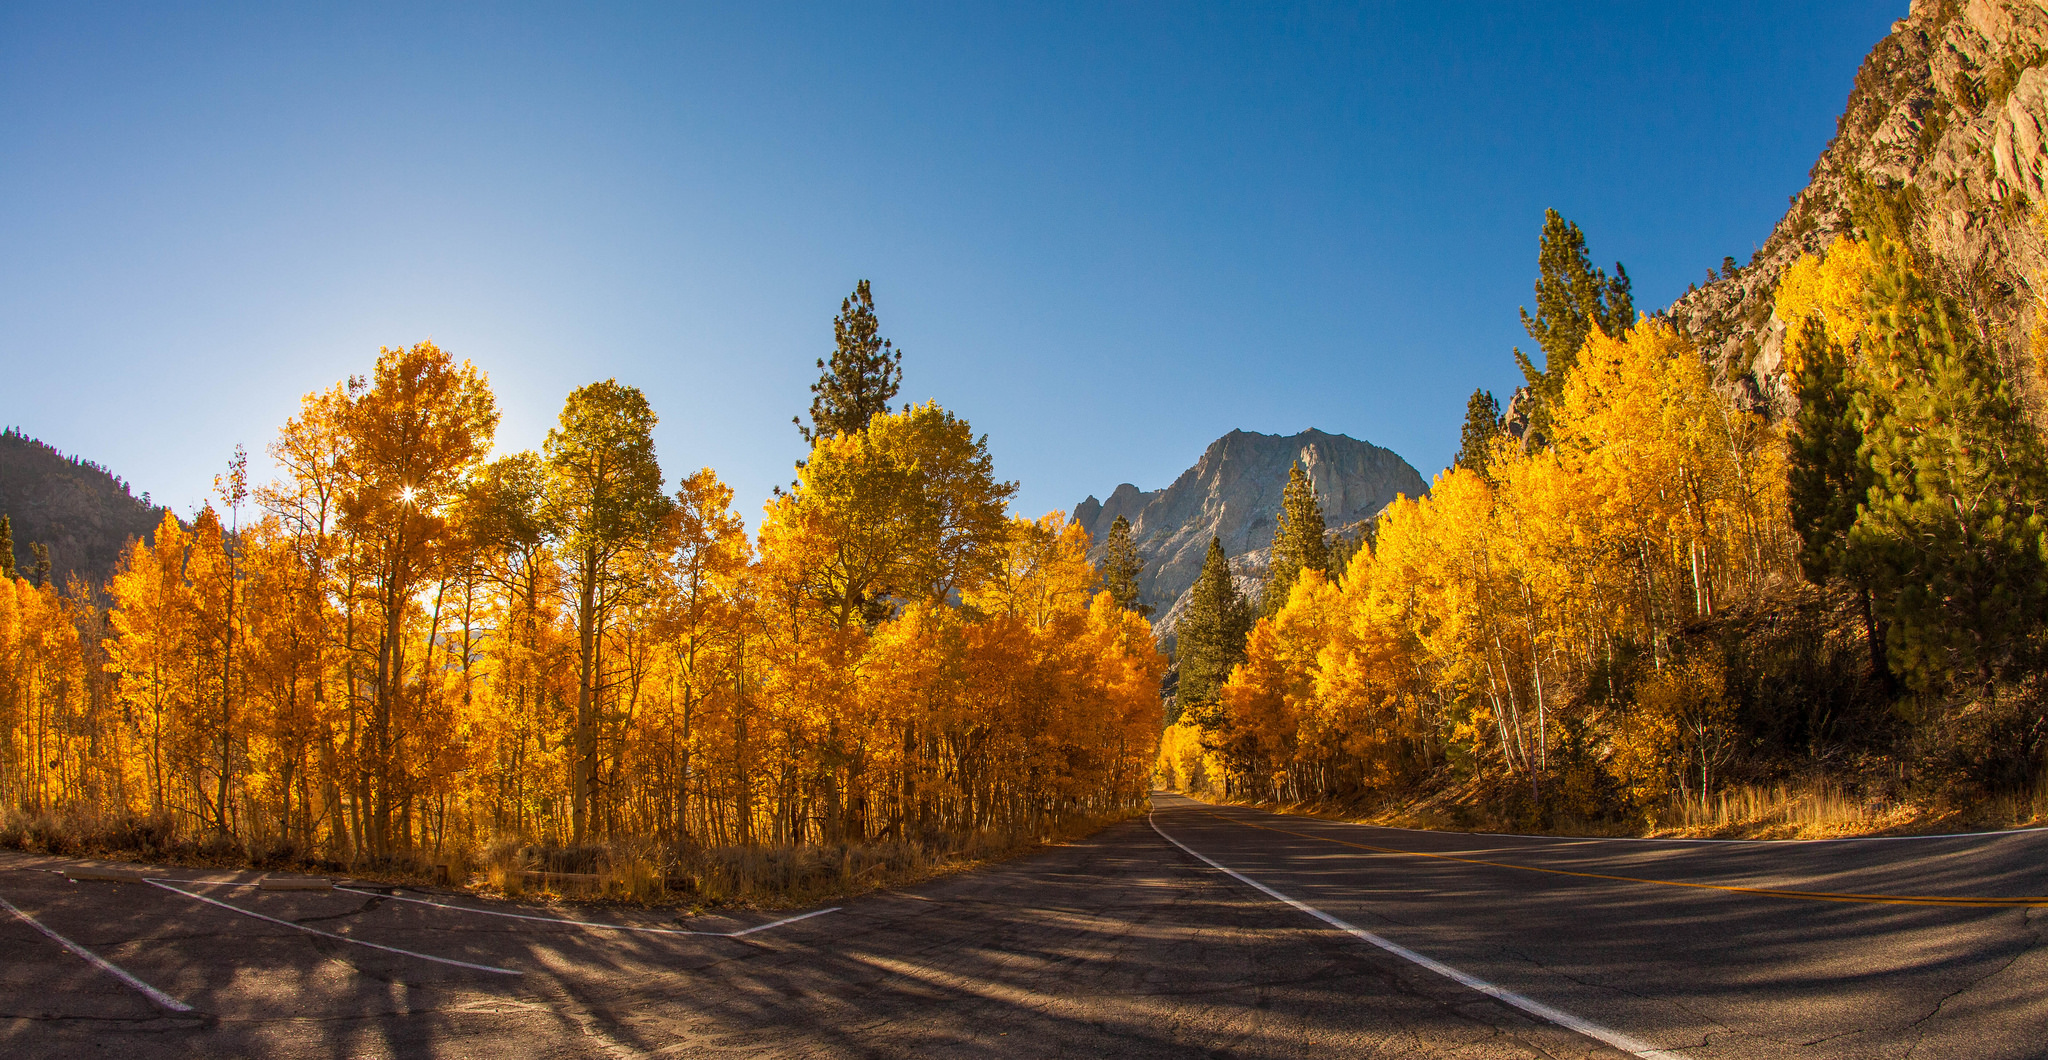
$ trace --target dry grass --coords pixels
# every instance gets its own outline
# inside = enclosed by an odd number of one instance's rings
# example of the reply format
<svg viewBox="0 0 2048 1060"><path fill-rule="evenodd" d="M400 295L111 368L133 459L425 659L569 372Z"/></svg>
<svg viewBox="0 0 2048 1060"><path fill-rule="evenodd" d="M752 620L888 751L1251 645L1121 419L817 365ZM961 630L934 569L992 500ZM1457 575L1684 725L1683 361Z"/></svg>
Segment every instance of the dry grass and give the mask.
<svg viewBox="0 0 2048 1060"><path fill-rule="evenodd" d="M644 857L628 857L614 863L606 876L604 885L607 892L625 901L643 904L655 903L667 897L666 881L655 863Z"/></svg>
<svg viewBox="0 0 2048 1060"><path fill-rule="evenodd" d="M683 891L698 903L773 908L843 898L882 889L904 886L973 869L1050 846L1082 838L1109 825L1142 814L1142 807L1127 812L1069 818L1037 828L940 836L927 840L882 840L865 843L826 845L730 847L696 852L680 869L687 883ZM678 882L674 869L668 878L672 886Z"/></svg>
<svg viewBox="0 0 2048 1060"><path fill-rule="evenodd" d="M449 872L459 881L468 870L462 850L449 849L436 856L422 850L388 857L339 860L286 843L260 840L249 843L203 827L165 817L99 813L78 809L49 814L31 814L12 807L0 807L0 848L65 856L86 856L197 868L259 869L347 875L360 879L414 885L437 883Z"/></svg>
<svg viewBox="0 0 2048 1060"><path fill-rule="evenodd" d="M507 836L487 845L481 853L481 872L469 878L470 887L507 898L620 902L656 906L781 908L813 904L945 876L1085 836L1141 811L1068 819L1052 825L1014 831L935 836L928 840L877 840L864 843L736 846L674 852L643 844L565 846L535 845Z"/></svg>
<svg viewBox="0 0 2048 1060"><path fill-rule="evenodd" d="M1675 804L1657 820L1650 834L1777 839L1808 839L1877 834L1912 834L2035 827L2048 823L2048 775L2022 791L2001 793L1961 804L1942 798L1927 802L1894 801L1865 797L1827 780L1728 789L1707 800Z"/></svg>
<svg viewBox="0 0 2048 1060"><path fill-rule="evenodd" d="M1746 786L1728 789L1704 799L1675 801L1644 834L1652 835L1778 839L1816 839L1899 831L1912 828L1926 814L1909 804L1863 799L1832 783L1822 782L1799 785Z"/></svg>
<svg viewBox="0 0 2048 1060"><path fill-rule="evenodd" d="M1557 836L1785 839L1812 839L1885 834L1919 834L2048 826L2048 777L2028 791L1995 796L1965 805L1868 799L1827 780L1729 788L1705 800L1677 800L1647 818L1580 819L1562 815L1541 826L1487 812L1484 802L1471 787L1447 788L1397 802L1362 805L1342 803L1281 805L1250 800L1229 800L1213 793L1185 793L1204 801L1251 806L1280 813L1393 827L1456 832L1485 831Z"/></svg>
<svg viewBox="0 0 2048 1060"><path fill-rule="evenodd" d="M0 806L0 847L68 856L92 855L167 864L224 868L263 868L335 873L410 885L437 884L517 898L596 900L651 905L783 907L813 903L928 880L1079 838L1143 811L1072 817L1008 831L934 835L924 840L886 840L828 845L760 846L668 851L648 842L573 845L537 844L506 836L475 849L451 845L438 852L342 864L282 848L251 849L248 845L217 835L190 835L167 820L135 818L106 819L80 814L32 815Z"/></svg>

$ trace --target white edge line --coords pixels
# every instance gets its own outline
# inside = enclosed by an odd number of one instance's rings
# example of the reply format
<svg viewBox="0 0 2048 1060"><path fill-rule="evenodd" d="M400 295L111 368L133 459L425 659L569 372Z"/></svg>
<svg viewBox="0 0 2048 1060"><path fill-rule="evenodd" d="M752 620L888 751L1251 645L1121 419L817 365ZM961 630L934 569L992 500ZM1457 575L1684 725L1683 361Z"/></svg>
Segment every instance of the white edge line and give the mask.
<svg viewBox="0 0 2048 1060"><path fill-rule="evenodd" d="M727 937L739 937L767 930L825 914L838 911L840 907L830 907L728 933Z"/></svg>
<svg viewBox="0 0 2048 1060"><path fill-rule="evenodd" d="M307 933L365 947L473 970L508 975L522 975L521 971L462 961L403 949L341 935L237 907L203 895L195 894L156 879L147 879L149 884L174 893L219 907L226 910Z"/></svg>
<svg viewBox="0 0 2048 1060"><path fill-rule="evenodd" d="M650 927L579 921L566 918L513 913L472 907L338 886L335 890L379 898L409 902L455 911L513 919L558 924L596 930L610 930L686 936L735 938L817 916L838 911L840 907L831 907L736 931L726 932Z"/></svg>
<svg viewBox="0 0 2048 1060"><path fill-rule="evenodd" d="M1218 810L1228 808L1247 809L1300 820L1429 835L1482 837L1584 843L1631 842L1636 843L1788 845L1876 842L1920 841L2026 835L2048 832L2048 826L1992 830L1958 833L1939 833L1912 835L1846 836L1805 839L1755 839L1619 836L1580 836L1525 833L1500 833L1446 829L1426 829L1292 814L1233 803L1207 803L1178 792L1171 793L1196 804Z"/></svg>
<svg viewBox="0 0 2048 1060"><path fill-rule="evenodd" d="M164 993L94 953L51 930L4 898L0 898L0 904L37 930L100 970L116 978L147 997L162 1008L177 1012L192 1012L192 1007Z"/></svg>
<svg viewBox="0 0 2048 1060"><path fill-rule="evenodd" d="M1594 1039L1644 1060L1685 1060L1682 1054L1658 1049L1636 1039L1497 986L1349 923L1247 877L1198 852L1161 830L1149 813L1148 823L1156 833L1179 849L1224 874L1274 899L1387 952L1541 1019Z"/></svg>

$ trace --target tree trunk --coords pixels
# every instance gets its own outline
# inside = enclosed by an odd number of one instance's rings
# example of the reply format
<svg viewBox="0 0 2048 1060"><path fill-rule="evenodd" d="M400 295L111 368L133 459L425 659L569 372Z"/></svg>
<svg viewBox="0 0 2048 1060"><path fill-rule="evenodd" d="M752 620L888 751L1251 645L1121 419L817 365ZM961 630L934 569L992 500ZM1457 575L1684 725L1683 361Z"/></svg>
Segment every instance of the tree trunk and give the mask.
<svg viewBox="0 0 2048 1060"><path fill-rule="evenodd" d="M588 824L595 760L595 672L597 660L595 620L597 608L596 601L597 557L594 549L586 549L578 585L579 678L577 712L573 752L572 842L583 842Z"/></svg>

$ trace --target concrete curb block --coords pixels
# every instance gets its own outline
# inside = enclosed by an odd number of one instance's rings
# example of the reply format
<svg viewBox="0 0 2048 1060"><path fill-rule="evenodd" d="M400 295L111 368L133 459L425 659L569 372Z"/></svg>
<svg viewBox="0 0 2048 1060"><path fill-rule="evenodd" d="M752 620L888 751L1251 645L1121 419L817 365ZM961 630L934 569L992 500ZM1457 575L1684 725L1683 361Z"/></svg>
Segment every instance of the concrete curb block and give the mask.
<svg viewBox="0 0 2048 1060"><path fill-rule="evenodd" d="M330 891L334 889L333 881L322 878L265 878L258 882L258 889L264 891Z"/></svg>
<svg viewBox="0 0 2048 1060"><path fill-rule="evenodd" d="M82 868L66 868L63 872L67 879L73 882L113 882L141 884L145 878L139 873L127 870Z"/></svg>

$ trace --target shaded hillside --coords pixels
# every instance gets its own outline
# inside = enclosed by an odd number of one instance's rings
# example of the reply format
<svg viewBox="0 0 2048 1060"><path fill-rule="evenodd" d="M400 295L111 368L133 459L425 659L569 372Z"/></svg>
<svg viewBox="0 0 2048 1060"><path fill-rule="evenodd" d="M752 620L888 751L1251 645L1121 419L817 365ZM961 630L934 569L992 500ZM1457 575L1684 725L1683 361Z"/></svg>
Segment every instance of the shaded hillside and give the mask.
<svg viewBox="0 0 2048 1060"><path fill-rule="evenodd" d="M97 464L64 455L48 445L11 429L0 435L0 513L10 517L17 561L25 574L33 563L29 545L37 542L48 546L54 579L62 585L73 573L97 586L105 583L117 564L122 549L130 538L150 535L164 511L131 494L127 483Z"/></svg>
<svg viewBox="0 0 2048 1060"><path fill-rule="evenodd" d="M1918 1L1872 51L1857 74L1835 135L1810 172L1810 181L1747 265L1710 271L1713 279L1678 299L1664 314L1688 330L1729 387L1748 403L1783 416L1792 405L1780 356L1786 326L1772 315L1772 300L1781 272L1803 254L1816 252L1850 229L1850 208L1857 176L1903 188L1910 211L1906 236L1941 283L1979 322L2038 418L2046 404L2027 338L2040 321L2041 279L2048 253L2035 220L2037 205L2048 200L2048 11L2030 0Z"/></svg>
<svg viewBox="0 0 2048 1060"><path fill-rule="evenodd" d="M1158 610L1161 630L1171 630L1178 604L1198 575L1210 537L1220 538L1244 589L1254 591L1263 574L1291 464L1299 460L1315 487L1327 524L1335 531L1370 519L1399 495L1421 496L1428 487L1420 474L1397 454L1364 441L1311 429L1289 437L1234 430L1210 445L1197 463L1164 490L1141 491L1129 482L1118 486L1105 502L1091 496L1076 507L1072 517L1091 533L1099 560L1111 526L1120 514L1131 522L1135 544L1147 566L1140 580L1141 599Z"/></svg>

